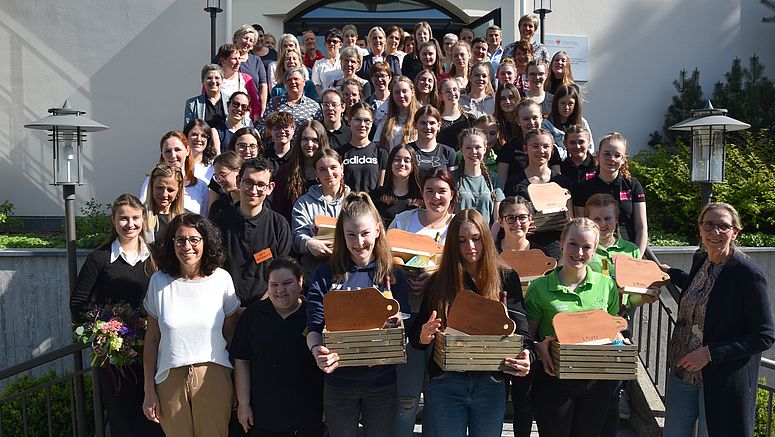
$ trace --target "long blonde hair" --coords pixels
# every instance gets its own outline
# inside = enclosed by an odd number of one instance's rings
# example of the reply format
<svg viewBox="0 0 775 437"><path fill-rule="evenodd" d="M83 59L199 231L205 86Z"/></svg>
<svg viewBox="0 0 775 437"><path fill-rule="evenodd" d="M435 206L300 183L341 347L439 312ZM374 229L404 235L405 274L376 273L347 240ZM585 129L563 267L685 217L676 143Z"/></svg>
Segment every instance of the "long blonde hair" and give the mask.
<svg viewBox="0 0 775 437"><path fill-rule="evenodd" d="M151 172L149 176L149 181L146 192L145 208L147 212L146 217L145 228L150 231L154 232L159 230L159 223L155 207L155 200L153 196L153 184L156 179L171 177L177 182L178 188L177 196L172 203L170 207L169 219L170 221L176 216L184 213L184 183L183 176L180 170L166 163L162 163L157 165Z"/></svg>
<svg viewBox="0 0 775 437"><path fill-rule="evenodd" d="M390 91L390 96L388 100L388 110L380 136L379 146L390 151L393 140L393 129L397 121L399 113L397 105L393 96L393 89L398 82L403 82L407 84L412 91L412 98L407 109L407 116L405 124L402 129L401 144L407 144L413 140L415 136L414 116L420 106L416 98L416 91L413 83L411 79L405 76L397 76L393 78L389 87Z"/></svg>
<svg viewBox="0 0 775 437"><path fill-rule="evenodd" d="M344 235L344 222L350 220L357 220L363 217L372 217L379 234L376 239L372 251L376 265L374 279L375 284L385 284L389 278L390 282L394 281L392 258L381 216L374 205L368 193L364 192L348 193L345 198L342 209L337 218L333 248L329 263L331 268L333 282L344 282L347 278L347 273L352 265L351 256Z"/></svg>

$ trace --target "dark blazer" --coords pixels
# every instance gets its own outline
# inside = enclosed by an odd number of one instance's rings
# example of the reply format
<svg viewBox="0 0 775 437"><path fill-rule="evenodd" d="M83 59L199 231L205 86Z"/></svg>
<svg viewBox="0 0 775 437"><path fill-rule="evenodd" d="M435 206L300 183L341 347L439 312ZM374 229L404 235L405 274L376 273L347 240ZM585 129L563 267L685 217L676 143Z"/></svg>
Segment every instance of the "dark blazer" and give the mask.
<svg viewBox="0 0 775 437"><path fill-rule="evenodd" d="M711 362L702 369L705 406L709 436L753 436L755 401L761 353L771 347L775 338L773 334L773 321L767 290L767 282L760 269L740 250L736 250L719 275L709 296L706 311L703 340L710 352ZM707 257L707 253L699 252L694 258L691 270L688 274L678 269L670 269L669 274L674 284L684 291L690 284ZM669 405L665 408L682 408Z"/></svg>
<svg viewBox="0 0 775 437"><path fill-rule="evenodd" d="M369 73L372 66L375 63L372 54L363 57L362 68L358 71L357 75L362 78L366 80L371 80ZM384 61L390 66L392 77L396 77L401 75L401 67L400 62L397 56L393 55L386 55Z"/></svg>

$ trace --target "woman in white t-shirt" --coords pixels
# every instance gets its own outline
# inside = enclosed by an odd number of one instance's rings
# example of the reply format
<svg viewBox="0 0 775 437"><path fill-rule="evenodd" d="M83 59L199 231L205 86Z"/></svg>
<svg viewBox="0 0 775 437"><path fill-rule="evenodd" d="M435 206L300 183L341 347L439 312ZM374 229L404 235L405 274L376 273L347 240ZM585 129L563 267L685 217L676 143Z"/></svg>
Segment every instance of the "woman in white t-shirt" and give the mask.
<svg viewBox="0 0 775 437"><path fill-rule="evenodd" d="M142 410L148 419L160 423L166 435L202 435L220 437L227 437L233 394L230 363L226 348L238 321L240 302L236 295L231 276L220 267L225 259L218 229L200 215L188 213L175 217L170 224L165 238L159 242L158 271L152 276L143 305L148 313L143 359L145 397Z"/></svg>

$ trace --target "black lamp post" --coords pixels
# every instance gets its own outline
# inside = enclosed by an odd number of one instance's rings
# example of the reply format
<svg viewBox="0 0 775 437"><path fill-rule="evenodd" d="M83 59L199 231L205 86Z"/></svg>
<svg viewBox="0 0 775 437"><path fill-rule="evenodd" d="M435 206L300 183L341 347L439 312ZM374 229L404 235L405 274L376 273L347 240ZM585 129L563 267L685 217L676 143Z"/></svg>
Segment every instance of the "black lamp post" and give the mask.
<svg viewBox="0 0 775 437"><path fill-rule="evenodd" d="M211 26L211 59L215 58L216 52L216 20L217 14L223 11L220 5L220 0L206 0L206 6L203 11L209 12L210 16Z"/></svg>
<svg viewBox="0 0 775 437"><path fill-rule="evenodd" d="M690 131L692 140L690 176L692 182L701 184L701 203L703 207L712 201L713 195L713 183L724 183L725 150L726 146L725 141L726 132L738 131L748 129L751 125L726 116L727 110L714 108L709 100L705 108L692 110L690 118L669 127L670 130L679 131Z"/></svg>
<svg viewBox="0 0 775 437"><path fill-rule="evenodd" d="M52 114L31 124L24 125L27 129L45 130L50 132L49 136L53 146L53 163L54 181L51 185L62 186L65 205L66 239L68 274L68 287L71 294L75 285L77 273L75 217L75 185L82 185L83 144L86 140L86 133L104 130L109 127L83 116L84 112L72 109L66 100L61 108L51 108L47 111ZM79 373L75 383L75 401L78 406L79 416L76 421L78 436L86 436L85 417L84 413L83 378ZM77 373L83 369L83 364L80 354L74 354L74 368ZM96 395L95 399L99 398L98 385L94 385L93 389ZM101 417L101 412L95 408L95 417ZM98 430L101 430L101 423L97 423Z"/></svg>
<svg viewBox="0 0 775 437"><path fill-rule="evenodd" d="M551 5L551 0L534 0L534 13L539 15L540 23L540 40L541 44L544 44L545 34L544 27L544 23L546 15L552 12Z"/></svg>

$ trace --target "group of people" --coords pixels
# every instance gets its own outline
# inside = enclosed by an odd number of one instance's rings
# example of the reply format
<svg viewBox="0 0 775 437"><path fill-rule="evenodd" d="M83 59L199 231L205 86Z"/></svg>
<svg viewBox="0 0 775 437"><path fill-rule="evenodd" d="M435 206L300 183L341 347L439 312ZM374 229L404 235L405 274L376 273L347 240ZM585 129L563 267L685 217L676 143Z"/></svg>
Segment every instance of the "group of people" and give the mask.
<svg viewBox="0 0 775 437"><path fill-rule="evenodd" d="M528 436L534 419L542 436L616 436L621 383L597 380L556 379L549 350L555 335L551 320L559 312L598 309L621 316L651 299L620 295L614 281L613 254L641 257L648 244L645 191L627 169L627 139L613 131L595 142L582 110L582 88L574 82L567 52L552 54L533 38L538 22L533 15L519 19L520 40L502 47L501 29L492 25L481 38L469 29L435 40L429 23L419 22L410 34L397 27L374 27L367 33L368 51L356 45L360 34L352 24L325 33L325 53L316 50L316 34L282 35L275 49L262 44L266 37L260 25L243 25L202 70L202 92L185 103L184 128L161 136L159 161L143 183L139 196L121 194L112 205L112 237L86 259L71 297L72 318L77 322L90 305L124 301L148 313L143 358L130 372L99 371L112 435L225 436L356 436L360 425L367 436L411 436L422 397L424 436L500 436L509 394L513 402L515 436ZM764 276L733 243L742 226L732 205L712 204L704 209L697 224L703 247L690 273L669 269L673 281L685 291L672 339L666 435L688 436L697 417L706 436L752 435L754 397L759 356L774 340ZM406 364L339 368L340 356L325 346L323 298L328 291L373 287L397 300L407 335ZM525 341L523 352L504 358L504 372L444 372L432 358L434 337L445 329L450 305L463 289L503 303ZM408 279L393 261L386 230L397 229L431 237L444 246L437 271ZM535 228L530 185L555 183L569 192L561 227ZM499 262L499 252L539 249L558 261L557 268L523 288L519 273ZM318 235L319 215L336 219L333 237ZM121 385L106 383L122 374Z"/></svg>

